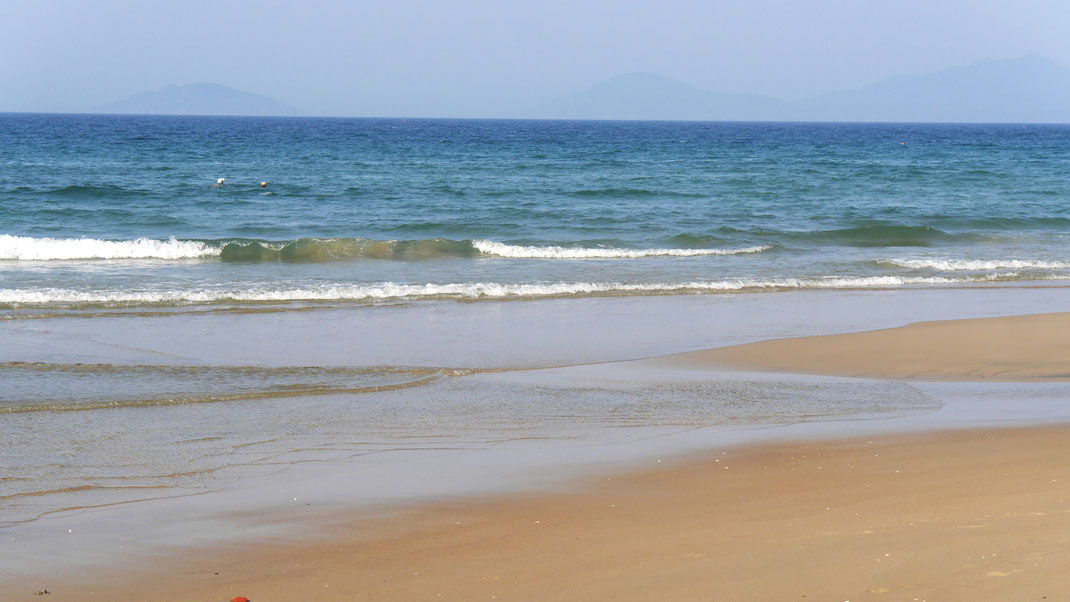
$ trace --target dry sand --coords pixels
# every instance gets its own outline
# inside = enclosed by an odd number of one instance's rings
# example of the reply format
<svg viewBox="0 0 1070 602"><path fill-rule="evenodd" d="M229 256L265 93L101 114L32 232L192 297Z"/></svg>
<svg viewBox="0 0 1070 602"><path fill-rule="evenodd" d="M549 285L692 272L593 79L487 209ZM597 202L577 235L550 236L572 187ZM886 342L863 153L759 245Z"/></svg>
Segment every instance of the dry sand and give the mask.
<svg viewBox="0 0 1070 602"><path fill-rule="evenodd" d="M676 355L665 360L685 365L765 371L911 380L946 380L1043 381L1070 380L1070 312L1009 317L921 322L897 328L857 333L773 340Z"/></svg>
<svg viewBox="0 0 1070 602"><path fill-rule="evenodd" d="M664 461L645 471L608 477L561 492L431 505L375 522L339 521L300 540L233 545L148 559L143 566L103 571L56 574L41 582L0 585L0 597L27 596L44 586L53 592L49 600L226 600L242 594L255 602L278 600L1056 600L1070 599L1070 426L885 436L875 439L766 445ZM946 379L1056 379L1070 373L1070 350L1058 339L1070 320L1063 314L911 325L901 329L763 343L675 357L674 361L833 374Z"/></svg>

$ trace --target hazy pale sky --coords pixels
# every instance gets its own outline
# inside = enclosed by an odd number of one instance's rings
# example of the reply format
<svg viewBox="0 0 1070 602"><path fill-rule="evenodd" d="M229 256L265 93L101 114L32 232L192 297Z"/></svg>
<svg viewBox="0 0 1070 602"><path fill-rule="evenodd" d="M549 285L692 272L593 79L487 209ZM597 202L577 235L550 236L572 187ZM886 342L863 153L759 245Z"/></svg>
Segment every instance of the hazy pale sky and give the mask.
<svg viewBox="0 0 1070 602"><path fill-rule="evenodd" d="M0 111L78 111L168 85L207 81L273 97L312 115L423 116L499 116L515 114L540 103L581 90L619 73L650 71L713 91L760 93L792 100L832 90L854 88L899 74L926 73L987 58L1013 58L1036 52L1070 67L1070 3L1063 0L832 0L648 1L614 0L465 1L369 0L348 2L235 0L132 1L0 0Z"/></svg>

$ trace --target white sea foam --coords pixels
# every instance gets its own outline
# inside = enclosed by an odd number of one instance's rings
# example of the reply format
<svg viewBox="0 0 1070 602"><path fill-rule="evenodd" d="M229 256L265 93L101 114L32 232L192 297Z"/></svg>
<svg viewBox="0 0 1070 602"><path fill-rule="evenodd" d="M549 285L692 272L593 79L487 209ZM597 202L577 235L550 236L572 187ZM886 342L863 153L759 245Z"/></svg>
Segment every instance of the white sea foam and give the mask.
<svg viewBox="0 0 1070 602"><path fill-rule="evenodd" d="M444 298L463 299L495 299L601 295L633 295L801 289L892 288L911 285L940 285L976 283L1015 278L1015 272L977 277L909 277L887 276L849 278L833 278L697 281L678 283L599 283L595 282L521 283L515 284L482 282L438 284L407 284L385 283L362 285L328 285L287 289L255 288L246 290L214 288L184 290L104 291L86 291L58 288L0 289L0 304L12 306L67 305L115 305L192 304L238 302L339 301L411 300Z"/></svg>
<svg viewBox="0 0 1070 602"><path fill-rule="evenodd" d="M603 259L636 258L663 256L687 257L729 255L757 253L770 249L770 246L755 246L733 249L670 249L666 248L654 249L592 248L565 247L559 246L527 246L511 245L488 240L473 240L473 247L485 254L508 258L565 259Z"/></svg>
<svg viewBox="0 0 1070 602"><path fill-rule="evenodd" d="M35 261L56 260L117 259L166 259L170 260L209 257L219 255L220 250L198 241L160 240L141 238L135 240L113 241L96 239L50 238L38 238L8 235L0 235L0 260L30 260Z"/></svg>
<svg viewBox="0 0 1070 602"><path fill-rule="evenodd" d="M1070 268L1070 262L1062 261L1022 260L1011 259L999 260L966 260L944 259L887 259L880 262L886 264L915 269L930 269L942 271L978 271L1004 269L1020 270L1025 269L1065 269Z"/></svg>
<svg viewBox="0 0 1070 602"><path fill-rule="evenodd" d="M142 238L131 240L106 240L86 238L39 238L9 235L0 235L0 260L22 260L26 261L148 259L174 260L219 257L223 246L197 241L171 239L161 240ZM503 258L570 259L622 259L663 256L682 257L712 256L757 253L768 250L770 246L755 246L732 249L634 249L612 248L579 248L555 246L518 246L487 240L473 240L471 246L481 253ZM269 248L280 248L287 243L263 243L259 245Z"/></svg>

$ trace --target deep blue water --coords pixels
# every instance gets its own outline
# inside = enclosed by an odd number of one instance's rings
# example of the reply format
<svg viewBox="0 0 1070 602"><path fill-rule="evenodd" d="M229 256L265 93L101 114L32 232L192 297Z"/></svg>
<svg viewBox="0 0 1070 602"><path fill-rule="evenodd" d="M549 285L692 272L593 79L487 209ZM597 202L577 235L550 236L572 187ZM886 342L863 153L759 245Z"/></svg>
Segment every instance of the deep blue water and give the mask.
<svg viewBox="0 0 1070 602"><path fill-rule="evenodd" d="M1070 275L1067 233L1070 229L1070 126L1039 125L830 124L257 118L0 114L0 304L7 308L89 304L351 301L440 297L682 293L795 288L897 286L1061 279Z"/></svg>

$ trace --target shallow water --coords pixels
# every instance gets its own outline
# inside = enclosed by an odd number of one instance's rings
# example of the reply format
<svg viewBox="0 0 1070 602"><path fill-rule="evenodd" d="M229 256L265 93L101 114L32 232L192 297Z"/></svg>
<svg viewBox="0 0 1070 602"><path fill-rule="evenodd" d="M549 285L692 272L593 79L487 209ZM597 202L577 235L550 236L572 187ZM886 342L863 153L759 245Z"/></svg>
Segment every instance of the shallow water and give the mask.
<svg viewBox="0 0 1070 602"><path fill-rule="evenodd" d="M934 411L942 400L911 385L805 377L696 373L625 361L758 339L885 327L918 320L1063 310L1063 288L1014 288L980 290L814 291L791 294L714 297L563 299L485 305L439 301L381 308L353 307L262 313L121 314L94 318L60 317L0 322L0 377L5 385L0 392L0 519L9 526L67 509L247 487L249 479L296 478L303 474L350 470L391 457L487 450L509 441L528 441L531 452L560 445L597 446L617 440L619 429L753 427ZM403 462L393 483L379 483L374 490L349 491L352 504L377 499L396 487L416 492ZM479 474L479 454L467 457Z"/></svg>

